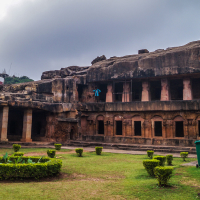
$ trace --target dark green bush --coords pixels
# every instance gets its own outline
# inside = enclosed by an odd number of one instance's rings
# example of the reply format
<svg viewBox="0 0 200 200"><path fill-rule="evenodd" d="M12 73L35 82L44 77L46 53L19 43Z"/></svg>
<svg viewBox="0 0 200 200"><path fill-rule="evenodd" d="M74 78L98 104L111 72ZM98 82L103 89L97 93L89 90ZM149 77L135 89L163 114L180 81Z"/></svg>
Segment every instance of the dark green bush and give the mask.
<svg viewBox="0 0 200 200"><path fill-rule="evenodd" d="M103 147L95 147L95 150L97 155L101 155Z"/></svg>
<svg viewBox="0 0 200 200"><path fill-rule="evenodd" d="M13 148L14 152L18 152L21 147L21 145L17 144L13 144Z"/></svg>
<svg viewBox="0 0 200 200"><path fill-rule="evenodd" d="M16 152L12 155L15 156L23 156L25 154L22 152Z"/></svg>
<svg viewBox="0 0 200 200"><path fill-rule="evenodd" d="M157 166L159 166L160 162L159 160L153 159L151 160L145 160L143 161L143 165L150 176L154 176L154 168Z"/></svg>
<svg viewBox="0 0 200 200"><path fill-rule="evenodd" d="M56 153L56 150L47 150L47 154L50 158L54 158Z"/></svg>
<svg viewBox="0 0 200 200"><path fill-rule="evenodd" d="M159 166L154 168L154 173L158 181L158 185L161 186L166 186L168 182L169 179L171 178L173 170L173 167L168 167L170 166L163 167Z"/></svg>
<svg viewBox="0 0 200 200"><path fill-rule="evenodd" d="M166 155L167 163L168 165L172 165L173 155Z"/></svg>
<svg viewBox="0 0 200 200"><path fill-rule="evenodd" d="M160 164L158 165L163 166L164 166L166 161L166 156L154 156L153 160L154 159L156 159L160 161Z"/></svg>
<svg viewBox="0 0 200 200"><path fill-rule="evenodd" d="M180 155L183 159L183 161L187 161L184 159L188 157L188 152L180 152Z"/></svg>
<svg viewBox="0 0 200 200"><path fill-rule="evenodd" d="M32 157L28 156L30 157L21 157L23 161L27 162L30 159L35 162L41 161L39 162L41 163L34 163L36 164L31 163L21 164L23 163L17 164L0 164L0 178L1 180L6 179L28 178L34 178L38 179L44 177L51 176L55 175L59 173L62 165L62 160L45 157ZM16 160L20 157L18 156L12 156L8 158L13 161ZM0 157L0 162L3 161L3 157Z"/></svg>
<svg viewBox="0 0 200 200"><path fill-rule="evenodd" d="M56 150L61 150L61 148L62 144L54 144Z"/></svg>
<svg viewBox="0 0 200 200"><path fill-rule="evenodd" d="M147 153L148 157L152 159L153 157L154 151L152 150L147 150Z"/></svg>
<svg viewBox="0 0 200 200"><path fill-rule="evenodd" d="M74 150L76 151L76 152L79 157L82 157L83 149L82 148L78 148Z"/></svg>

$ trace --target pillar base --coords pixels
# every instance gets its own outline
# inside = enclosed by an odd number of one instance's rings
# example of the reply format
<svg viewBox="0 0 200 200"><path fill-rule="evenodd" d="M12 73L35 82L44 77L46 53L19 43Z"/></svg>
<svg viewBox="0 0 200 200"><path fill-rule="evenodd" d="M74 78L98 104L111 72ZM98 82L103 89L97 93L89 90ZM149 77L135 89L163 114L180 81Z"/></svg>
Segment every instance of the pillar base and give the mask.
<svg viewBox="0 0 200 200"><path fill-rule="evenodd" d="M0 137L0 142L8 142L8 139L2 139L4 138L1 139Z"/></svg>
<svg viewBox="0 0 200 200"><path fill-rule="evenodd" d="M19 141L24 142L32 142L32 139L23 139L23 138Z"/></svg>

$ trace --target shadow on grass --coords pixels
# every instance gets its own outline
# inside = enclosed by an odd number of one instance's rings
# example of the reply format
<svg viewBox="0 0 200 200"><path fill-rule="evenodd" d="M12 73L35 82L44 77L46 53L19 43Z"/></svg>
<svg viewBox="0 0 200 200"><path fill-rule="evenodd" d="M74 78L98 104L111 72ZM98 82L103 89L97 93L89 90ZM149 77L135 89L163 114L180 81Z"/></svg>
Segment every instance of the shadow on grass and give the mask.
<svg viewBox="0 0 200 200"><path fill-rule="evenodd" d="M69 177L73 174L71 173L66 173L60 172L60 173L54 176L44 177L39 179L31 178L19 178L11 180L12 179L4 180L0 180L0 184L7 183L24 183L39 182L49 182L60 181L67 178L71 178Z"/></svg>

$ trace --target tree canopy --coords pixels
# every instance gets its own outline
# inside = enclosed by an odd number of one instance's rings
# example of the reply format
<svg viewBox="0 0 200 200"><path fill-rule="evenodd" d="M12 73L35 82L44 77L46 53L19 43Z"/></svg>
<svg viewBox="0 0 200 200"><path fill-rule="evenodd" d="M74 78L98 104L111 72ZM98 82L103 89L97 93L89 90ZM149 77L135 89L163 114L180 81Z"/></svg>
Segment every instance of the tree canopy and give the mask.
<svg viewBox="0 0 200 200"><path fill-rule="evenodd" d="M17 76L13 76L11 77L6 77L4 80L4 84L12 84L21 83L35 81L26 76L16 77Z"/></svg>

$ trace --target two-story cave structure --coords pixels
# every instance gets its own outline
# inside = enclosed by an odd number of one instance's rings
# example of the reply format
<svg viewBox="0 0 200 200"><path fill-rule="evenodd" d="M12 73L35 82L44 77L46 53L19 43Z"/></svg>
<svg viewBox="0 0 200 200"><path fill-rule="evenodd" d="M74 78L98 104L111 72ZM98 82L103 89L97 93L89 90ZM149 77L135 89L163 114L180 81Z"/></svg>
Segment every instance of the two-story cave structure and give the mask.
<svg viewBox="0 0 200 200"><path fill-rule="evenodd" d="M153 52L149 52L146 50L141 50L135 55L130 55L122 57L112 57L106 60L105 56L99 57L93 61L91 66L85 67L72 66L53 71L47 71L43 73L40 81L18 84L1 86L0 99L0 141L21 141L25 142L40 141L58 142L82 141L86 141L90 142L99 141L106 143L147 144L159 145L194 146L194 141L200 139L200 41L196 41L183 46L157 50ZM93 89L97 88L101 90L98 103L94 95Z"/></svg>

